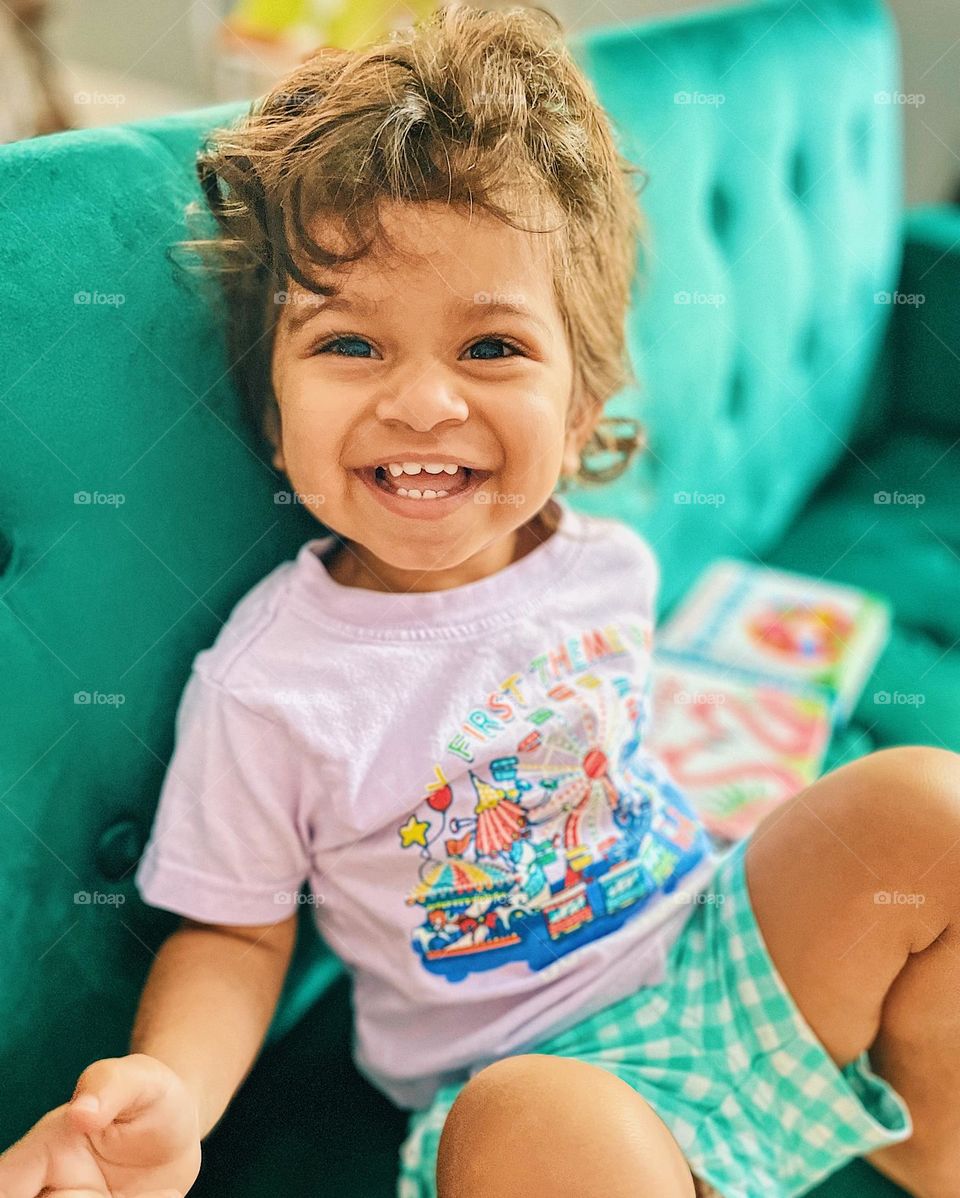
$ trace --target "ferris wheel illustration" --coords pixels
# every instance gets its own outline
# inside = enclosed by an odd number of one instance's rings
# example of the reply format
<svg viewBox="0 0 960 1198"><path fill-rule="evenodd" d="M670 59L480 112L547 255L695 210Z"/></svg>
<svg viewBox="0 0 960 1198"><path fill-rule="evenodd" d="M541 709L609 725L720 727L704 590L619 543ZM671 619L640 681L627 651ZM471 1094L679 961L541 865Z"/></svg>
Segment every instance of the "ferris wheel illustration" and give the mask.
<svg viewBox="0 0 960 1198"><path fill-rule="evenodd" d="M620 677L602 682L597 678L589 698L572 690L556 715L520 744L526 752L509 760L510 775L517 794L505 793L508 803L521 796L524 825L537 839L548 835L573 866L587 843L602 844L605 830L611 842L618 835L614 815L618 810L623 796L612 778L626 750L637 742L638 697L628 677ZM477 847L488 844L503 848L502 840L481 836L478 829Z"/></svg>
<svg viewBox="0 0 960 1198"><path fill-rule="evenodd" d="M476 800L473 813L446 820L446 787L426 800L443 821L423 847L423 858L433 857L433 846L445 834L453 836L444 842L446 854L483 863L506 857L520 837L550 838L571 862L589 841L596 845L606 831L612 841L618 833L613 816L624 798L611 777L622 759L638 742L637 726L641 700L628 677L601 680L592 675L589 698L571 690L561 706L551 709L550 717L517 745L518 753L489 762L484 776L470 770Z"/></svg>

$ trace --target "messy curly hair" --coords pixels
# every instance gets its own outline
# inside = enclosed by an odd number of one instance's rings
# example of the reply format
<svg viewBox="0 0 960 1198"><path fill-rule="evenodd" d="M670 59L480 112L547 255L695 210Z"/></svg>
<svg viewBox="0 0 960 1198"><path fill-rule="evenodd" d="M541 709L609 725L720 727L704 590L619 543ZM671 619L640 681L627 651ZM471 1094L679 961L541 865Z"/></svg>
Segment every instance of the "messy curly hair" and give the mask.
<svg viewBox="0 0 960 1198"><path fill-rule="evenodd" d="M469 210L478 207L510 226L548 235L556 296L571 347L575 396L566 424L583 418L592 430L573 478L561 477L560 487L603 484L621 475L644 442L644 427L632 419L603 417L602 408L628 382L637 383L626 345L625 319L645 221L630 182L643 171L623 158L596 95L564 44L562 25L549 11L534 6L487 10L454 1L410 28L394 31L387 41L353 50L321 48L251 106L238 124L208 131L195 164L206 206L217 222L216 236L180 242L215 272L226 313L227 361L248 418L261 436L275 446L280 416L271 382L271 358L284 292L291 279L314 293L328 293L309 275L309 263L330 267L357 260L387 236L378 215L381 201L439 201ZM339 254L313 240L306 230L318 216L335 217L348 236L348 252ZM521 207L536 216L559 215L553 228L534 228L517 217ZM620 456L611 465L590 465L596 454ZM593 425L583 405L595 411Z"/></svg>

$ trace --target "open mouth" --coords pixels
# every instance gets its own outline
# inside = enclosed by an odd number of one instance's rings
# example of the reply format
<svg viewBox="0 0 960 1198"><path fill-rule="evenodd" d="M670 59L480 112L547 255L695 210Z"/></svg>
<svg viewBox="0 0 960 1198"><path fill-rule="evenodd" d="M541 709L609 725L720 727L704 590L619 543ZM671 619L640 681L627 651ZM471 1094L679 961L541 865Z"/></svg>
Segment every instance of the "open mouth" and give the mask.
<svg viewBox="0 0 960 1198"><path fill-rule="evenodd" d="M404 473L395 477L384 466L363 468L358 471L370 483L389 494L425 502L438 502L446 498L451 498L474 489L489 477L491 472L459 466L455 474L444 472L438 474L424 471L414 475Z"/></svg>

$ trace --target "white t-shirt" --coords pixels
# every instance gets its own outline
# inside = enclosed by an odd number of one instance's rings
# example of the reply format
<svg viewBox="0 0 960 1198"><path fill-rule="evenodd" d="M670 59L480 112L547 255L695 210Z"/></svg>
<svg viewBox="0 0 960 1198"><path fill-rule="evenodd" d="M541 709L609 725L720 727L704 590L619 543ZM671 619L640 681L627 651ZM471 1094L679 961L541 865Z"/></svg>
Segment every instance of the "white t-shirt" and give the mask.
<svg viewBox="0 0 960 1198"><path fill-rule="evenodd" d="M332 580L322 559L336 538L313 538L241 598L211 648L198 653L177 713L176 744L136 882L144 902L202 921L229 924L273 923L290 916L297 901L311 900L319 932L352 975L356 1067L400 1107L425 1107L443 1082L467 1078L497 1057L524 1049L648 983L662 981L666 954L720 860L701 822L643 739L650 715L650 654L658 565L647 542L621 522L580 514L560 496L561 526L535 549L492 576L445 591L403 594L349 588Z"/></svg>

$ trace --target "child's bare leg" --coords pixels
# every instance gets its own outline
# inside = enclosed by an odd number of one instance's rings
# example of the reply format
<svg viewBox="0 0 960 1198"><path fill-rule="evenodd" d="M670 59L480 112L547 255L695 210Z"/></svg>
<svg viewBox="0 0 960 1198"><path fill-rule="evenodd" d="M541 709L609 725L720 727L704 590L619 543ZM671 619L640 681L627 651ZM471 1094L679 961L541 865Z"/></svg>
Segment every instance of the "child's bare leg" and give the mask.
<svg viewBox="0 0 960 1198"><path fill-rule="evenodd" d="M541 1054L524 1054L499 1060L475 1075L460 1092L446 1119L438 1150L437 1177L439 1198L516 1198L517 1194L549 1195L553 1198L580 1198L589 1193L610 1198L695 1198L693 1178L674 1137L649 1105L621 1079L599 1067L577 1059Z"/></svg>
<svg viewBox="0 0 960 1198"><path fill-rule="evenodd" d="M882 750L830 772L760 823L747 848L745 866L752 904L769 953L803 1015L837 1064L842 1066L869 1047L872 1068L901 1094L911 1111L915 1133L907 1140L867 1155L873 1165L919 1198L957 1198L960 1187L960 754L921 745Z"/></svg>

